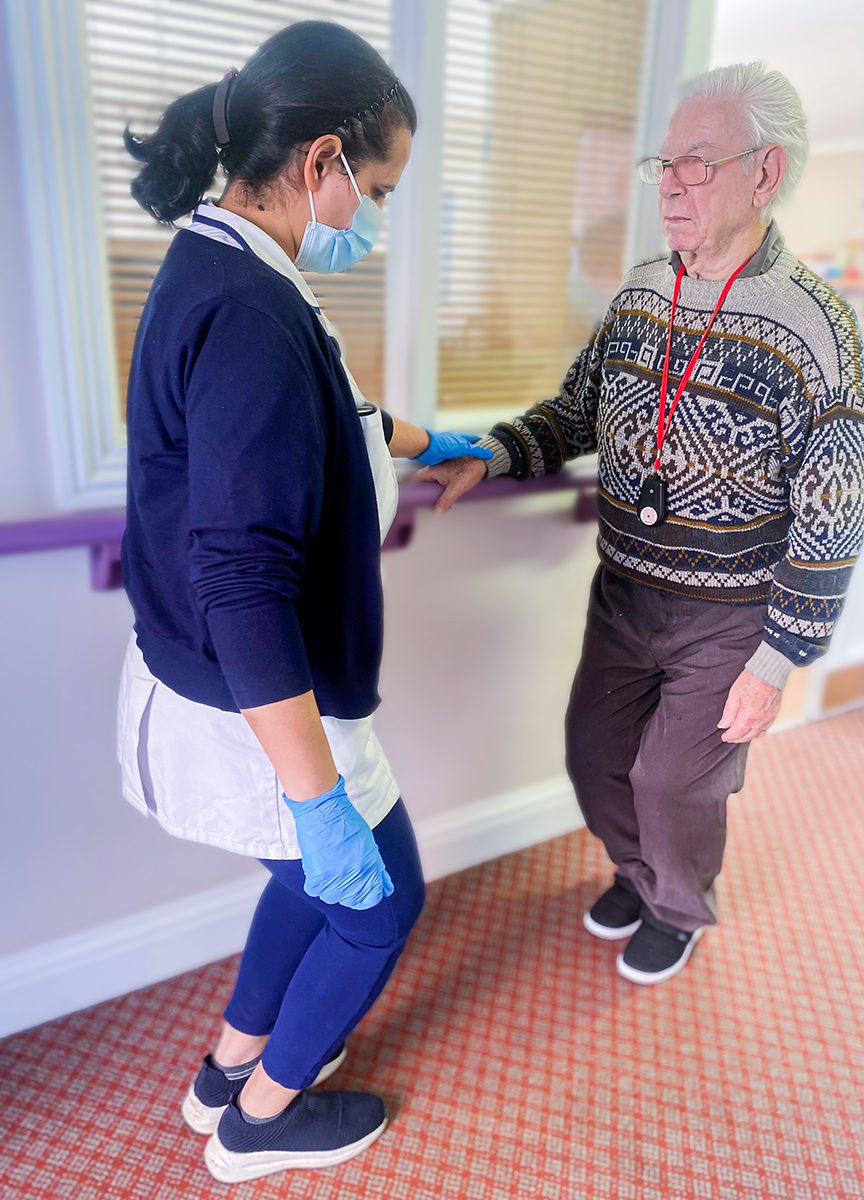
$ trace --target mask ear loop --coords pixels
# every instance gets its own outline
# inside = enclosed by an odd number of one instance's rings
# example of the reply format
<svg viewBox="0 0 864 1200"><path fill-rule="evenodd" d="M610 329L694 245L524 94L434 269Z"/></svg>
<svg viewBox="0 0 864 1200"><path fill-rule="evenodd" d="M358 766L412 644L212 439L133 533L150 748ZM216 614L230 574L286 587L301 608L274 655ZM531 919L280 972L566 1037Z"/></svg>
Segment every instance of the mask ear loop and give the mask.
<svg viewBox="0 0 864 1200"><path fill-rule="evenodd" d="M361 205L364 198L357 184L353 173L343 152L340 155L349 178L359 202Z"/></svg>
<svg viewBox="0 0 864 1200"><path fill-rule="evenodd" d="M360 191L353 173L343 152L340 156L345 167L350 181L360 204L362 205L363 197ZM312 190L307 189L309 200L312 219L312 224L317 224L317 218Z"/></svg>

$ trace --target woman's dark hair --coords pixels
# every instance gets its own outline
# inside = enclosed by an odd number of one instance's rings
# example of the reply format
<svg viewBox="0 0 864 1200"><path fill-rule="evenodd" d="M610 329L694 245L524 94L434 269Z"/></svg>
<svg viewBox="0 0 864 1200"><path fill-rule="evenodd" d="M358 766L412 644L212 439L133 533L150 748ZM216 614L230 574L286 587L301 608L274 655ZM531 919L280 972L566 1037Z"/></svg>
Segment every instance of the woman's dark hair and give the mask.
<svg viewBox="0 0 864 1200"><path fill-rule="evenodd" d="M413 136L418 121L411 97L378 52L357 34L339 24L305 20L286 27L262 44L230 84L225 112L230 139L227 145L217 146L213 109L218 84L208 85L178 98L165 111L156 132L148 136L133 135L128 128L123 132L126 149L143 166L131 184L133 198L158 221L169 224L192 210L211 186L220 162L229 180L242 182L257 195L283 170L297 147L328 133L339 134L352 171L370 159L386 159L395 131L406 127Z"/></svg>

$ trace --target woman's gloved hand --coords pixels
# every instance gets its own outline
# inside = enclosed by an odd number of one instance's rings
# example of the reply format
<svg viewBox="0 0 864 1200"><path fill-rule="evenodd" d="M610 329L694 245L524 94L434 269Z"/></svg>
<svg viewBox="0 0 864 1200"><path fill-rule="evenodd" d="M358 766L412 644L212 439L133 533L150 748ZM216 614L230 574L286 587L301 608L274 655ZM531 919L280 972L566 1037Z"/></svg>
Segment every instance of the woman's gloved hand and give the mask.
<svg viewBox="0 0 864 1200"><path fill-rule="evenodd" d="M304 892L329 904L339 904L352 909L369 909L394 892L394 887L382 859L370 826L348 799L344 777L340 775L336 785L329 791L316 798L303 802L292 801L283 792L283 798L294 818L305 877Z"/></svg>
<svg viewBox="0 0 864 1200"><path fill-rule="evenodd" d="M465 457L471 457L486 460L493 458L492 451L474 444L480 441L480 436L471 436L448 432L437 432L426 429L430 439L430 445L424 452L412 459L428 466L436 465L447 460Z"/></svg>

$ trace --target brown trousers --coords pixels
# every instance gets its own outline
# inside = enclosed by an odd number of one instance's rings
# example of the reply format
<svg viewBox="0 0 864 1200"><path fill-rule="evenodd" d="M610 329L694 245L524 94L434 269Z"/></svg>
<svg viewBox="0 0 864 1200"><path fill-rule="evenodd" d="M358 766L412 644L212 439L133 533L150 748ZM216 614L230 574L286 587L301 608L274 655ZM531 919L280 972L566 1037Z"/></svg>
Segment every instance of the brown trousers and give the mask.
<svg viewBox="0 0 864 1200"><path fill-rule="evenodd" d="M718 725L729 689L762 639L765 605L738 606L683 597L628 580L601 566L593 582L583 648L566 718L567 767L589 830L602 840L621 881L637 891L650 911L662 921L686 931L717 922L712 884L720 870L725 846L727 797L743 785L747 746L723 743Z"/></svg>

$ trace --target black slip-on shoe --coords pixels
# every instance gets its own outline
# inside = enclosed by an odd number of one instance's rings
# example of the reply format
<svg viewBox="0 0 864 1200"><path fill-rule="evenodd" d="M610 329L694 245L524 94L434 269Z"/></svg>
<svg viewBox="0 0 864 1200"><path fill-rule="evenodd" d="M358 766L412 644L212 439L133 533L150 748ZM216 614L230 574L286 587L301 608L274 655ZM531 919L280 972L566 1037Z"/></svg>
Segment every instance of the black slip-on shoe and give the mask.
<svg viewBox="0 0 864 1200"><path fill-rule="evenodd" d="M213 1065L212 1056L208 1054L183 1101L182 1114L186 1123L194 1132L204 1135L212 1134L217 1127L222 1114L233 1098L239 1094L258 1060L240 1069L221 1069ZM315 1086L325 1081L342 1065L347 1056L347 1049L343 1044L322 1068L311 1086Z"/></svg>
<svg viewBox="0 0 864 1200"><path fill-rule="evenodd" d="M617 959L617 970L622 977L638 984L655 984L670 979L684 968L706 927L702 926L693 932L677 929L660 921L643 906L641 924Z"/></svg>
<svg viewBox="0 0 864 1200"><path fill-rule="evenodd" d="M616 880L611 887L601 895L584 915L583 920L584 927L594 936L604 940L617 940L632 936L640 926L642 902L639 896Z"/></svg>
<svg viewBox="0 0 864 1200"><path fill-rule="evenodd" d="M207 1143L204 1154L205 1162L211 1174L221 1182L239 1182L290 1169L316 1169L343 1163L363 1152L381 1136L388 1122L383 1102L375 1095L355 1092L313 1092L303 1091L273 1120L252 1124L245 1120L239 1108L239 1098L233 1099L223 1113L216 1131Z"/></svg>

